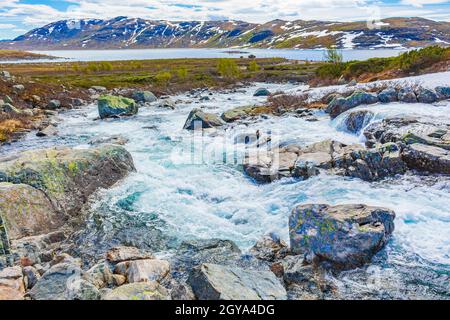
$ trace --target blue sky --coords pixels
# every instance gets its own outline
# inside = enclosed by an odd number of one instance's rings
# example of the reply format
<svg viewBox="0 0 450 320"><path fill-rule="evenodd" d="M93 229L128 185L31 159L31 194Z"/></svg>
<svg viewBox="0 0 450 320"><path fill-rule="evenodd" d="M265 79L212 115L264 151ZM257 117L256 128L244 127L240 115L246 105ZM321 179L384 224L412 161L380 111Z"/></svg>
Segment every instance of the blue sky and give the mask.
<svg viewBox="0 0 450 320"><path fill-rule="evenodd" d="M0 0L0 39L10 39L22 34L31 29L55 21L63 19L98 18L111 18L117 16L141 17L150 19L179 20L198 20L231 19L242 20L252 22L266 22L277 18L287 20L304 19L349 21L362 20L371 20L395 16L418 16L435 20L450 21L450 0L254 0L250 1L238 0L200 0L196 1L176 0L68 0L64 1L54 0Z"/></svg>

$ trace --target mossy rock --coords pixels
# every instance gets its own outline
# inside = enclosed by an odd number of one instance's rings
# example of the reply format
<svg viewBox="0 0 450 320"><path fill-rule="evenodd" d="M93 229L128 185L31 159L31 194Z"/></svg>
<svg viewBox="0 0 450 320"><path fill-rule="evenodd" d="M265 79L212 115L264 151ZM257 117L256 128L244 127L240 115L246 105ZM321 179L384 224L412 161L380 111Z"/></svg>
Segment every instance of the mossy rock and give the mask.
<svg viewBox="0 0 450 320"><path fill-rule="evenodd" d="M102 119L111 117L120 116L128 116L133 115L138 113L138 108L136 103L134 99L127 98L120 96L106 95L102 95L98 100L98 105L99 115Z"/></svg>

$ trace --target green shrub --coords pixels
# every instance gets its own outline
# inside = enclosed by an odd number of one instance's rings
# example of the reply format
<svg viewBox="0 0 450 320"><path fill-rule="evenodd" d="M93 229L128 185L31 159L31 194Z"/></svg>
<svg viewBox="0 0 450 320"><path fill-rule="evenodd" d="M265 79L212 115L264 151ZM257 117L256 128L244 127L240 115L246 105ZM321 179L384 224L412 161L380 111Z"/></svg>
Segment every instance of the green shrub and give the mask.
<svg viewBox="0 0 450 320"><path fill-rule="evenodd" d="M165 85L166 84L171 80L172 76L170 72L160 72L154 78L157 83Z"/></svg>
<svg viewBox="0 0 450 320"><path fill-rule="evenodd" d="M432 65L437 62L450 57L450 48L445 48L437 46L430 46L419 50L412 50L404 53L400 55L397 59L399 68L404 71L411 72L416 72L420 70L428 67Z"/></svg>
<svg viewBox="0 0 450 320"><path fill-rule="evenodd" d="M180 79L184 79L187 78L188 74L188 71L186 67L182 67L177 70L177 74Z"/></svg>
<svg viewBox="0 0 450 320"><path fill-rule="evenodd" d="M247 68L248 71L252 72L256 72L260 70L260 66L258 65L256 61L254 61L254 60L250 62Z"/></svg>
<svg viewBox="0 0 450 320"><path fill-rule="evenodd" d="M322 79L331 79L338 78L342 76L346 66L344 63L327 63L317 68L316 73L317 76Z"/></svg>
<svg viewBox="0 0 450 320"><path fill-rule="evenodd" d="M231 78L235 78L239 77L240 73L239 67L238 66L234 60L230 59L219 59L219 61L217 67L217 72L223 77Z"/></svg>

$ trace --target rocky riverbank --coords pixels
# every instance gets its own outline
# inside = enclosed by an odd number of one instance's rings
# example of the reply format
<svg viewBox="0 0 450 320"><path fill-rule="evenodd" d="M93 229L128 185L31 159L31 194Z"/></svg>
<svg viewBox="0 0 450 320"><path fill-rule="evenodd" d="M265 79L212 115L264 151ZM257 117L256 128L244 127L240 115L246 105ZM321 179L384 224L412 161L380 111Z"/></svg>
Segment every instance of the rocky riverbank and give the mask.
<svg viewBox="0 0 450 320"><path fill-rule="evenodd" d="M170 221L159 221L158 212L146 208L136 209L136 203L145 191L131 192L122 188L120 200L105 198L105 189L127 187L123 180L137 179L140 187L154 177L171 177L173 164L148 169L150 173L141 182L138 176L147 169L139 163L149 156L158 156L158 152L142 155L129 140L143 137L142 131L125 132L123 125L135 121L143 132L160 131L164 116L177 117L180 134L189 135L191 130L202 128L206 139L213 139L221 132L237 130L241 126L253 129L254 125L273 117L272 108L266 109L266 97L276 95L274 90L251 88L251 95L242 89L248 100L258 99L254 106L215 110L216 95L223 94L225 101L232 101L239 88L220 93L207 90L194 90L180 97L157 97L148 91L114 92L101 88L91 88L91 95L98 102L91 116L79 115L53 135L43 133L41 138L53 142L73 136L81 137L84 141L71 146L29 150L16 155L10 154L0 159L0 299L151 300L186 299L343 299L343 290L335 280L340 275L369 268L374 260L384 260L385 248L395 235L396 213L388 202L382 206L356 201L341 201L336 205L318 201L295 200L295 205L289 204L282 222L288 229L285 235L267 233L249 248L243 248L228 236L221 239L202 236L198 239L174 239L172 234L162 231ZM365 137L365 144L326 139L312 143L294 142L282 138L278 143L263 131L233 137L234 143L248 146L241 168L243 173L263 184L255 184L258 189L278 181L326 179L330 176L343 177L355 185L361 180L370 185L401 176L448 174L448 124L407 117L388 118L368 124L376 112L377 105L385 104L385 96L398 97L406 90L427 106L440 101L447 104L446 87L440 86L435 90L425 89L403 90L384 88L376 93L356 90L345 97L333 96L326 109L333 116L346 115L345 126L351 134L359 132ZM324 97L315 99L302 97L299 106L279 111L274 121L293 118L301 120L303 125L320 125L328 115L315 107ZM149 201L174 197L164 203L188 201L196 193L189 188L196 173L190 166L187 180L177 179L175 195L161 180L153 184L156 194ZM239 209L229 218L230 204L220 213L232 221L234 230L264 216L239 217ZM181 235L194 223L205 232L208 222L192 221L185 215L182 223L178 219L172 227ZM227 201L226 197L200 194L197 199L210 201L216 208ZM92 137L85 135L93 126L106 125L110 133ZM161 148L162 143L176 144L178 139L164 135L151 143ZM373 102L372 111L360 111L359 105L367 106ZM183 105L196 106L177 116ZM167 162L166 150L159 149L163 163ZM80 121L84 129L80 135L75 121ZM437 97L433 101L423 96ZM71 135L62 135L65 129Z"/></svg>

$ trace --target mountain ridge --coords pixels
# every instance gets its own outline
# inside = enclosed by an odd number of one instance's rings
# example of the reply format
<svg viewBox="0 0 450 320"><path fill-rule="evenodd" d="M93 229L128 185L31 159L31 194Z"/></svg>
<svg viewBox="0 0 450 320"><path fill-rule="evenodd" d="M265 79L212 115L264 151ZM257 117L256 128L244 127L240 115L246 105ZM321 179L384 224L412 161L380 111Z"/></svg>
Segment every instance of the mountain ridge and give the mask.
<svg viewBox="0 0 450 320"><path fill-rule="evenodd" d="M151 20L119 16L110 20L95 19L61 20L30 31L12 40L0 42L0 48L6 49L43 50L74 49L114 49L173 48L276 48L316 49L332 46L343 49L405 48L426 46L432 44L450 45L450 22L440 22L417 17L411 18L386 18L373 25L376 28L369 28L366 22L349 22L306 20L287 21L278 19L261 24L233 20L211 21L179 21Z"/></svg>

